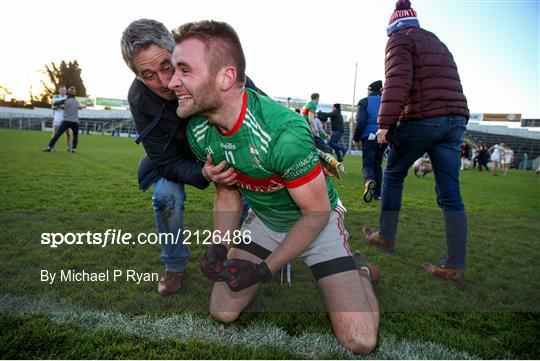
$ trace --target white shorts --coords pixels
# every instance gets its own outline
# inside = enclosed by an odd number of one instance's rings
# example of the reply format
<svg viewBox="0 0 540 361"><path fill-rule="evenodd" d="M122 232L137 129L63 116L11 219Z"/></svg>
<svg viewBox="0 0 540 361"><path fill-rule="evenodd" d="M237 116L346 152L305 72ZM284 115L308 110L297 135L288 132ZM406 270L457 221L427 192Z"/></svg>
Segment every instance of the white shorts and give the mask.
<svg viewBox="0 0 540 361"><path fill-rule="evenodd" d="M57 109L53 114L53 126L60 126L62 122L64 117L63 112L64 111L60 112Z"/></svg>
<svg viewBox="0 0 540 361"><path fill-rule="evenodd" d="M344 218L345 210L342 206L338 205L331 213L327 224L316 239L299 255L310 268L314 276L317 280L334 274L356 269L354 262L352 258L348 240L349 235L344 225ZM242 226L241 232L249 231L251 236L251 243L243 243L233 246L252 254L264 260L275 250L276 250L285 237L287 233L277 232L270 229L255 214L251 209Z"/></svg>

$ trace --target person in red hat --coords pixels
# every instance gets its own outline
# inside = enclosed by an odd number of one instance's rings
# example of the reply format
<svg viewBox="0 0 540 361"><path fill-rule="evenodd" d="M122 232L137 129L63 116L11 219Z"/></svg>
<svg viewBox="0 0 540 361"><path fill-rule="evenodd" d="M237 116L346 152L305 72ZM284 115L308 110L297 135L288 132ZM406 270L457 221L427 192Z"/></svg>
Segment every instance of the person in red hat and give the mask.
<svg viewBox="0 0 540 361"><path fill-rule="evenodd" d="M467 231L466 215L460 192L459 176L460 170L460 149L469 115L469 111L453 56L444 43L434 34L421 28L416 13L409 0L398 0L387 29L388 41L386 46L385 79L378 119L377 141L381 144L390 144L387 166L384 173L379 230L366 227L363 231L366 242L389 252L394 252L404 180L412 164L426 152L431 160L436 183L437 202L444 212L446 229L447 251L440 265L424 264L425 269L434 275L461 285L464 279L463 271L466 263Z"/></svg>

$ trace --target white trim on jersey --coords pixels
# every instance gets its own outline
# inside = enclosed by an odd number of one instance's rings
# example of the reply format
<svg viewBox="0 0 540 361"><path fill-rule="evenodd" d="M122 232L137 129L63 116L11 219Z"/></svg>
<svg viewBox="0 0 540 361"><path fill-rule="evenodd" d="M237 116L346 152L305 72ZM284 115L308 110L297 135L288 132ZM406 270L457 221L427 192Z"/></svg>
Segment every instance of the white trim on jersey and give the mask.
<svg viewBox="0 0 540 361"><path fill-rule="evenodd" d="M201 137L196 138L197 142L199 142L203 140L204 138L205 140L205 137L206 133L205 133L200 136Z"/></svg>
<svg viewBox="0 0 540 361"><path fill-rule="evenodd" d="M196 131L200 128L208 124L208 120L204 120L204 121L194 127L193 128L194 133Z"/></svg>
<svg viewBox="0 0 540 361"><path fill-rule="evenodd" d="M258 137L262 144L261 145L261 149L266 153L268 153L268 142L259 134L255 128L255 126L250 123L246 117L244 124L246 124L246 126L250 128L253 134Z"/></svg>
<svg viewBox="0 0 540 361"><path fill-rule="evenodd" d="M258 137L261 142L261 149L266 153L268 153L269 142L273 139L263 130L255 119L255 118L252 114L248 108L246 114L244 122L251 130L254 135Z"/></svg>
<svg viewBox="0 0 540 361"><path fill-rule="evenodd" d="M207 124L206 126L198 130L194 131L194 135L196 136L200 136L200 135L205 133L207 130L209 126Z"/></svg>
<svg viewBox="0 0 540 361"><path fill-rule="evenodd" d="M267 139L269 143L272 139L269 135L269 134L264 131L260 126L255 117L251 112L249 108L247 110L247 114L249 117L249 118L253 123L256 127L266 139Z"/></svg>
<svg viewBox="0 0 540 361"><path fill-rule="evenodd" d="M207 121L204 122L196 127L194 127L194 129L193 133L196 138L197 142L199 142L204 139L206 135L206 131L207 131L209 127ZM198 127L201 129L196 130ZM199 126L201 126L202 124L202 127Z"/></svg>

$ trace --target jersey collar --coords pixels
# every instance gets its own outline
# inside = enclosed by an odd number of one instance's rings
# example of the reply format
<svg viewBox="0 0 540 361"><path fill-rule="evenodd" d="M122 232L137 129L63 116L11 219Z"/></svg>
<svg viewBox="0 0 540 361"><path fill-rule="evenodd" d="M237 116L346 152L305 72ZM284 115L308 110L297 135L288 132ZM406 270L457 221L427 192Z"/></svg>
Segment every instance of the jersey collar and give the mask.
<svg viewBox="0 0 540 361"><path fill-rule="evenodd" d="M245 116L247 108L248 94L246 91L244 91L242 107L241 112L233 128L227 132L224 133L218 128L222 136L230 136L236 133L239 129L243 123Z"/></svg>

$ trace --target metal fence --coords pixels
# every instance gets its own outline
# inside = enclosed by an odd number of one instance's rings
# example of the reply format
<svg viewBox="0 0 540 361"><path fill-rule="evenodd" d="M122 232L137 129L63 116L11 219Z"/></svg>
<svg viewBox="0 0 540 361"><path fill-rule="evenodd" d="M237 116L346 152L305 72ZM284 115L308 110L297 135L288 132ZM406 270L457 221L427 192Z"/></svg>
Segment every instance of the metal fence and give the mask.
<svg viewBox="0 0 540 361"><path fill-rule="evenodd" d="M132 119L86 119L80 119L79 130L81 134L97 134L127 137L137 137L137 132L134 123ZM0 118L0 128L11 128L25 130L29 130L48 131L52 130L52 118L48 117L11 117L7 118Z"/></svg>

